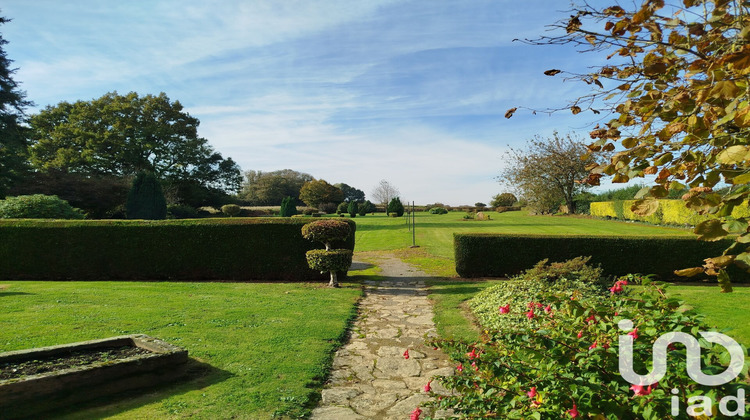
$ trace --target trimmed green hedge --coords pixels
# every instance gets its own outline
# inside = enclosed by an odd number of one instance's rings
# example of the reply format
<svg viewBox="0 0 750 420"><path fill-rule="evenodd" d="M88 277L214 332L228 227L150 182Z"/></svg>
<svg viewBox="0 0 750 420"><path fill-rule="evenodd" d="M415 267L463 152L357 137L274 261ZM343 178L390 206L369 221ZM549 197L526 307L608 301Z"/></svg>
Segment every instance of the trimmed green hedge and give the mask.
<svg viewBox="0 0 750 420"><path fill-rule="evenodd" d="M575 235L563 236L493 234L454 234L456 272L462 277L501 277L515 274L530 268L543 259L558 262L581 256L591 256L591 265L600 264L606 275L622 275L630 273L655 274L664 279L686 279L674 275L673 270L703 265L703 259L720 255L734 241L730 239L714 242L699 241L694 237L612 237ZM731 266L730 273L734 282L745 282L750 280L750 274Z"/></svg>
<svg viewBox="0 0 750 420"><path fill-rule="evenodd" d="M219 219L144 221L101 220L83 221L17 220L0 220L0 279L38 279L106 280L110 279L197 280L271 280L300 281L323 280L327 277L308 267L305 254L309 250L323 247L319 244L302 238L301 227L311 219L274 218ZM346 241L334 243L336 248L354 249L355 222L348 221L353 232Z"/></svg>

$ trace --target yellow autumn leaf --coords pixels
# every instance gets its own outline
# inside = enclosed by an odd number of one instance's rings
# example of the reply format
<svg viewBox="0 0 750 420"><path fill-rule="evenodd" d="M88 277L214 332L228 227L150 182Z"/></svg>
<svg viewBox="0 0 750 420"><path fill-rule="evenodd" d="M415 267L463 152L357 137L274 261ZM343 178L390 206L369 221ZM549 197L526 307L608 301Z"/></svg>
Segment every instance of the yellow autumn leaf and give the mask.
<svg viewBox="0 0 750 420"><path fill-rule="evenodd" d="M750 183L750 173L747 172L736 176L730 180L733 185L741 185Z"/></svg>
<svg viewBox="0 0 750 420"><path fill-rule="evenodd" d="M716 156L716 160L718 163L731 165L740 163L744 161L748 153L748 147L741 145L735 145L729 147L721 152Z"/></svg>
<svg viewBox="0 0 750 420"><path fill-rule="evenodd" d="M737 96L740 91L740 89L733 80L723 80L715 83L713 88L711 90L710 95L714 97L726 99L733 99Z"/></svg>
<svg viewBox="0 0 750 420"><path fill-rule="evenodd" d="M686 277L692 277L696 275L700 274L704 271L702 267L691 267L693 268L689 268L680 270L675 270L674 272L677 276Z"/></svg>
<svg viewBox="0 0 750 420"><path fill-rule="evenodd" d="M739 127L750 127L750 107L745 107L745 108L737 112L734 117L734 123Z"/></svg>
<svg viewBox="0 0 750 420"><path fill-rule="evenodd" d="M651 215L656 212L659 206L658 200L653 198L647 198L640 200L636 200L631 207L631 211L636 214L642 216L647 216Z"/></svg>

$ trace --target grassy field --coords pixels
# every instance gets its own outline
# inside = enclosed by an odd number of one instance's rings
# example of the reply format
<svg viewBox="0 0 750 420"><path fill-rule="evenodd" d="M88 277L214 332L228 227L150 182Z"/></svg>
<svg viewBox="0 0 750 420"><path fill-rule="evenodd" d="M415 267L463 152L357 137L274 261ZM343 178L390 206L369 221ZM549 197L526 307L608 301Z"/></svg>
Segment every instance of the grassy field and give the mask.
<svg viewBox="0 0 750 420"><path fill-rule="evenodd" d="M134 333L144 333L188 349L191 359L191 377L180 383L139 394L103 402L63 416L68 419L83 419L107 417L124 419L213 418L267 419L275 417L294 418L304 415L319 396L319 389L328 372L333 350L342 340L346 327L356 313L356 303L361 295L360 284L346 283L339 289L330 289L318 284L119 282L3 282L9 286L0 292L0 352L81 341Z"/></svg>
<svg viewBox="0 0 750 420"><path fill-rule="evenodd" d="M492 219L488 221L462 220L464 212L453 212L443 215L435 215L424 212L416 212L416 244L421 247L417 250L404 251L412 244L412 234L407 228L405 218L390 218L381 213L354 218L357 224L356 241L356 251L393 250L402 250L400 256L407 261L416 264L425 271L438 276L455 276L453 242L453 233L467 233L562 234L611 235L621 236L692 235L690 231L684 229L652 226L644 224L563 216L533 216L522 211L501 213L489 212Z"/></svg>

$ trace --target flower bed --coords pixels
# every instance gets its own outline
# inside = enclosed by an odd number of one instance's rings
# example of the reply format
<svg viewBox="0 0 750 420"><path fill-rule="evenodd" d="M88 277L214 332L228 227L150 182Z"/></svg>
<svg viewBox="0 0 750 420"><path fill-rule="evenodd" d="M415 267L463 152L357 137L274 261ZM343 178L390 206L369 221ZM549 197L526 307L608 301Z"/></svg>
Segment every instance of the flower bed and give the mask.
<svg viewBox="0 0 750 420"><path fill-rule="evenodd" d="M185 374L182 368L187 361L187 351L159 340L143 335L130 335L49 347L0 353L0 370L7 379L0 379L0 412L3 418L28 417L59 408L101 397L172 381Z"/></svg>

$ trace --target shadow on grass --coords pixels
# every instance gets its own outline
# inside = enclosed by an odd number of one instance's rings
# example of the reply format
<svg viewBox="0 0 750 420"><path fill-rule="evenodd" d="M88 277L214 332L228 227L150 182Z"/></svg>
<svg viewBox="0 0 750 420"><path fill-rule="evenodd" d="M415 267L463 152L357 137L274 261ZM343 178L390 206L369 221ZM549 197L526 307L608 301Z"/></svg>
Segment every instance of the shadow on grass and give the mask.
<svg viewBox="0 0 750 420"><path fill-rule="evenodd" d="M477 293L484 289L484 287L477 286L463 285L459 283L443 282L438 282L429 284L430 288L430 294L445 294L456 295L467 294L472 296Z"/></svg>
<svg viewBox="0 0 750 420"><path fill-rule="evenodd" d="M233 376L231 373L189 357L185 367L185 375L174 382L152 387L123 392L113 396L98 398L88 402L77 404L71 408L55 412L54 417L70 420L79 419L100 419L123 413L173 396L204 388L221 382Z"/></svg>
<svg viewBox="0 0 750 420"><path fill-rule="evenodd" d="M0 298L3 297L9 296L28 295L35 295L34 293L20 292L0 292Z"/></svg>

